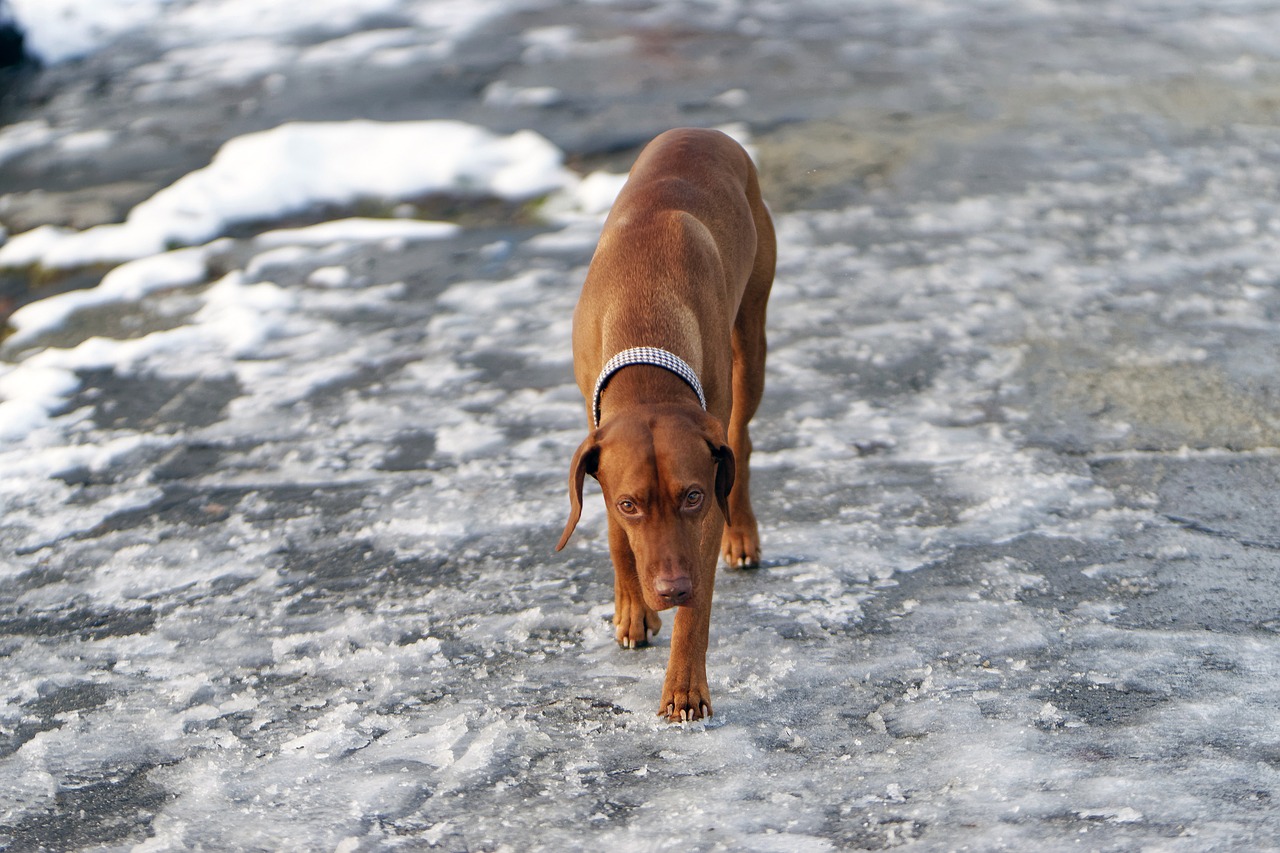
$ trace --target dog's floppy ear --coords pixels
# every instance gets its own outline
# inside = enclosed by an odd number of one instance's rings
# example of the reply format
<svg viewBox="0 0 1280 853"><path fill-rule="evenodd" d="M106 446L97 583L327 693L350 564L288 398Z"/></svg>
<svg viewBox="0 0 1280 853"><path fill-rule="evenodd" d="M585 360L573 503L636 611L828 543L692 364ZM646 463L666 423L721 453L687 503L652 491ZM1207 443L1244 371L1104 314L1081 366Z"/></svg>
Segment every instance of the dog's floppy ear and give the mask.
<svg viewBox="0 0 1280 853"><path fill-rule="evenodd" d="M736 464L734 454L727 444L724 426L714 417L703 414L702 431L716 465L715 484L715 496L727 525L730 521L728 498L736 477Z"/></svg>
<svg viewBox="0 0 1280 853"><path fill-rule="evenodd" d="M569 480L569 491L571 506L570 515L555 551L560 551L566 545L580 518L582 509L582 493L586 474L596 475L598 468L600 449L595 431L583 441L577 450L571 464Z"/></svg>
<svg viewBox="0 0 1280 853"><path fill-rule="evenodd" d="M728 500L736 475L736 464L733 452L727 445L722 444L718 446L713 443L709 442L712 455L716 463L715 490L715 496L724 517L726 525L730 523Z"/></svg>

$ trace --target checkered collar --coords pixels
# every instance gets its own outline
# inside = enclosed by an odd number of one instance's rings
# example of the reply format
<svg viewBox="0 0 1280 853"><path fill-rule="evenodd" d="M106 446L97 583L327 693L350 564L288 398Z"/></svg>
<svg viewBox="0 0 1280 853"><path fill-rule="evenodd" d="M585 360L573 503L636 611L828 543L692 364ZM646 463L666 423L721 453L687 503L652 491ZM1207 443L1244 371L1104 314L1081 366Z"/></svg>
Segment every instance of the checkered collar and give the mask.
<svg viewBox="0 0 1280 853"><path fill-rule="evenodd" d="M646 365L659 367L674 373L687 383L695 392L702 407L705 411L707 406L703 387L697 375L687 362L670 352L659 348L643 346L628 349L616 354L605 364L595 384L593 395L593 422L598 428L601 414L601 399L603 390L614 374L625 367L633 365Z"/></svg>

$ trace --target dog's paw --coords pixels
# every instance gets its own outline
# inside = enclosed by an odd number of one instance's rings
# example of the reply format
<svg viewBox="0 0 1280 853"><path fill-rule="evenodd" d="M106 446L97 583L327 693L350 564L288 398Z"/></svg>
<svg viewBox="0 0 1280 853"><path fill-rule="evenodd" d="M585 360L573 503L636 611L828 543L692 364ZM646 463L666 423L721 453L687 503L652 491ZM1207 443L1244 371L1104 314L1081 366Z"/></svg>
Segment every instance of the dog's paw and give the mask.
<svg viewBox="0 0 1280 853"><path fill-rule="evenodd" d="M722 535L721 552L724 563L731 568L751 568L758 567L760 563L760 548L758 532L755 523L748 525L726 527Z"/></svg>
<svg viewBox="0 0 1280 853"><path fill-rule="evenodd" d="M625 604L620 601L616 603L614 619L616 640L621 648L634 649L649 645L649 636L658 634L661 627L661 620L657 612L651 610L641 602L634 604Z"/></svg>
<svg viewBox="0 0 1280 853"><path fill-rule="evenodd" d="M663 698L657 715L665 718L672 723L685 723L710 718L712 714L708 685L704 681L700 684L689 684L678 688L669 684L664 685Z"/></svg>

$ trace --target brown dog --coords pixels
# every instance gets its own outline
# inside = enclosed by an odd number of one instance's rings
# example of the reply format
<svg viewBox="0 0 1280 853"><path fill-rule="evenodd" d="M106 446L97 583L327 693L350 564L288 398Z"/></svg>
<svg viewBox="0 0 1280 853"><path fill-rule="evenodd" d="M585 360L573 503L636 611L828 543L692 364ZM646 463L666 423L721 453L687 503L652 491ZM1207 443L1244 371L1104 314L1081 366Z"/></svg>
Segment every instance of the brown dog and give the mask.
<svg viewBox="0 0 1280 853"><path fill-rule="evenodd" d="M570 476L571 513L556 550L563 548L580 518L584 477L591 473L601 484L608 512L610 550L615 571L616 637L624 648L644 646L661 625L657 611L678 606L659 714L673 721L694 720L712 714L705 664L717 554L733 567L759 564L758 531L748 492L750 444L748 424L759 404L764 384L766 305L774 274L776 247L772 222L760 195L756 171L747 153L727 135L716 131L678 128L658 136L639 156L607 219L574 315L573 338L575 376L586 400L592 430L574 455Z"/></svg>

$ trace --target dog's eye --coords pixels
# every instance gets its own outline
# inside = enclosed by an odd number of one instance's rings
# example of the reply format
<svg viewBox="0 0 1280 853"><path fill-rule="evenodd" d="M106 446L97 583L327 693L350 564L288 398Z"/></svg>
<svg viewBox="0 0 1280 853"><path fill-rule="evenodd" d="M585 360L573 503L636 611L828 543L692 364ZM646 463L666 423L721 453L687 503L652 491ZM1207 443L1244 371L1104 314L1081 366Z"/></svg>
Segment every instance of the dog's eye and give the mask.
<svg viewBox="0 0 1280 853"><path fill-rule="evenodd" d="M688 491L685 497L685 507L691 509L697 508L702 504L704 496L702 491L695 489Z"/></svg>
<svg viewBox="0 0 1280 853"><path fill-rule="evenodd" d="M616 504L621 512L626 515L634 515L638 514L639 510L636 504L631 499L623 499Z"/></svg>

